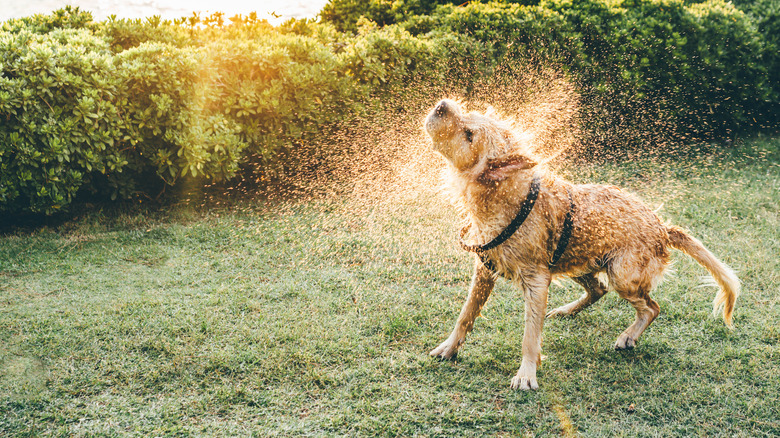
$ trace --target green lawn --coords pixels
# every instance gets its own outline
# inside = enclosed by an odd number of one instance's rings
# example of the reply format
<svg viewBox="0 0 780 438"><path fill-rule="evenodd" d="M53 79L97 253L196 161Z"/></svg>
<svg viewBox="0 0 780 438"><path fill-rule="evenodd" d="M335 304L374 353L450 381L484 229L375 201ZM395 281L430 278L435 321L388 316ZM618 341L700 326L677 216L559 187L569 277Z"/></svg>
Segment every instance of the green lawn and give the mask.
<svg viewBox="0 0 780 438"><path fill-rule="evenodd" d="M6 436L228 436L352 435L449 436L585 435L590 436L780 436L780 140L750 141L735 153L662 163L647 160L617 165L569 165L559 171L576 182L609 182L635 192L654 208L662 203L661 217L687 228L736 271L744 283L732 331L710 313L715 290L698 287L705 270L677 251L673 272L654 294L662 313L631 352L614 352L613 341L635 316L632 308L612 293L573 319L548 320L544 330L544 361L539 373L539 391L513 392L508 383L520 364L523 315L522 292L502 279L455 363L430 359L426 353L447 337L465 296L471 274L472 258L456 246L458 218L434 190L414 190L356 201L317 200L276 206L244 200L218 209L179 207L162 212L95 212L57 226L0 235L0 435ZM550 308L572 300L582 293L572 281L552 285Z"/></svg>

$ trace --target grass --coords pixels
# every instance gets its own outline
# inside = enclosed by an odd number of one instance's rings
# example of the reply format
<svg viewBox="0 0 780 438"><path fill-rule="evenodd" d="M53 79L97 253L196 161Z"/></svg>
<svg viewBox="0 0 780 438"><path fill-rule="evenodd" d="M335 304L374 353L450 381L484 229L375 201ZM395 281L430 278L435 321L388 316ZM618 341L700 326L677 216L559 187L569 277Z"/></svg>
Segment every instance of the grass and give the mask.
<svg viewBox="0 0 780 438"><path fill-rule="evenodd" d="M635 192L653 206L663 203L662 217L687 228L736 271L744 283L732 331L711 314L712 289L697 287L705 271L684 255L675 252L675 273L653 294L663 311L632 352L612 351L614 339L633 319L633 310L613 293L575 318L547 321L544 332L545 361L540 370L538 392L514 392L508 382L520 364L523 314L522 293L501 279L456 362L438 362L426 354L450 333L470 280L471 258L455 245L457 218L429 192L366 205L317 200L277 209L244 203L206 212L183 207L164 212L95 212L57 226L18 231L0 237L0 436L288 436L292 435L491 436L573 435L600 436L778 436L780 427L780 140L752 141L734 153L661 164L650 160L619 164L570 167L560 171L575 181L611 182ZM549 306L558 306L580 295L579 287L568 281L552 287Z"/></svg>

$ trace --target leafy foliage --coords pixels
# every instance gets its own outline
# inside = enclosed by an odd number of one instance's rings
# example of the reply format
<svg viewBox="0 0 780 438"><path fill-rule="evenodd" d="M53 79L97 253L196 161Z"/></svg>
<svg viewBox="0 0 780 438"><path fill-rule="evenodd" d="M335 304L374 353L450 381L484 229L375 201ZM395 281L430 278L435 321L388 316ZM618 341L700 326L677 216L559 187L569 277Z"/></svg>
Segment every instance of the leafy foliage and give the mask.
<svg viewBox="0 0 780 438"><path fill-rule="evenodd" d="M93 20L92 14L86 11L81 11L78 7L66 6L47 15L43 14L36 14L30 17L12 19L2 23L0 30L13 33L24 31L41 34L45 34L52 31L60 29L93 29L97 27Z"/></svg>
<svg viewBox="0 0 780 438"><path fill-rule="evenodd" d="M313 38L290 34L271 33L261 40L220 39L204 47L205 63L213 77L211 87L216 95L212 103L215 111L226 116L240 127L241 139L249 148L250 158L268 168L276 163L283 152L312 142L327 126L340 121L353 112L363 90L355 85L339 56Z"/></svg>
<svg viewBox="0 0 780 438"><path fill-rule="evenodd" d="M365 18L382 25L397 24L416 17L433 13L439 5L462 5L479 2L465 2L460 0L340 0L330 0L324 7L320 14L323 21L333 24L339 30L345 32L357 32L361 18ZM537 4L540 0L507 0L502 2L528 5Z"/></svg>
<svg viewBox="0 0 780 438"><path fill-rule="evenodd" d="M86 30L58 29L42 35L23 30L16 33L0 32L0 65L3 71L0 80L0 210L13 212L24 211L52 213L68 205L81 187L90 181L92 172L109 174L121 171L127 163L118 151L124 146L124 125L117 99L119 90L115 68L107 43Z"/></svg>
<svg viewBox="0 0 780 438"><path fill-rule="evenodd" d="M719 0L690 5L680 0L627 0L618 2L547 0L536 6L473 3L465 7L438 7L431 20L441 31L453 31L489 43L490 56L498 62L511 64L529 60L556 65L576 78L589 106L593 109L608 105L614 118L642 117L649 111L674 120L676 126L689 133L727 135L734 130L752 126L754 119L771 116L761 110L764 102L771 100L775 91L768 79L769 65L760 61L766 45L751 18L730 4ZM608 124L616 121L602 118L601 122Z"/></svg>
<svg viewBox="0 0 780 438"><path fill-rule="evenodd" d="M227 179L235 175L241 163L252 159L269 168L278 162L280 152L312 140L325 126L359 110L359 99L367 94L364 78L353 77L343 68L344 60L321 42L322 33L312 37L278 32L261 22L242 23L243 33L234 29L204 42L191 36L182 23L132 20L110 20L95 30L75 29L55 23L79 21L62 19L62 13L82 14L70 9L56 14L57 20L38 16L29 20L8 22L0 36L0 158L0 211L53 213L66 207L81 189L123 199L155 186L154 180L173 185L181 178ZM40 34L23 28L41 29L40 21L56 29ZM252 31L263 30L263 38L246 37ZM213 28L205 28L201 34L217 33Z"/></svg>
<svg viewBox="0 0 780 438"><path fill-rule="evenodd" d="M178 176L205 176L217 179L232 176L237 169L237 161L244 144L239 141L238 130L233 122L210 108L209 104L215 97L209 83L211 76L204 66L203 54L192 48L179 48L163 43L145 43L120 53L115 58L124 95L123 106L127 110L126 125L132 145L133 168L140 173L151 166L161 178L172 184Z"/></svg>
<svg viewBox="0 0 780 438"><path fill-rule="evenodd" d="M243 170L270 175L298 167L297 156L331 153L321 141L367 113L410 97L421 87L469 93L473 85L500 70L513 71L542 64L563 72L576 81L583 103L584 135L626 150L631 144L615 126L660 126L647 132L677 130L678 136L729 135L738 130L776 125L780 99L779 8L770 0L744 4L744 11L722 0L693 3L677 0L553 0L493 3L409 0L357 2L350 0L333 0L323 9L321 22L294 19L276 27L254 15L225 18L224 14L167 21L159 19L93 21L90 13L71 8L2 23L0 42L0 211L53 213L67 207L78 193L95 193L127 199L156 185L174 185L181 179L227 180Z"/></svg>
<svg viewBox="0 0 780 438"><path fill-rule="evenodd" d="M762 39L763 45L760 61L768 71L768 82L771 94L767 100L765 105L762 119L777 119L777 114L780 114L780 2L773 0L759 0L746 3L742 7L753 20Z"/></svg>

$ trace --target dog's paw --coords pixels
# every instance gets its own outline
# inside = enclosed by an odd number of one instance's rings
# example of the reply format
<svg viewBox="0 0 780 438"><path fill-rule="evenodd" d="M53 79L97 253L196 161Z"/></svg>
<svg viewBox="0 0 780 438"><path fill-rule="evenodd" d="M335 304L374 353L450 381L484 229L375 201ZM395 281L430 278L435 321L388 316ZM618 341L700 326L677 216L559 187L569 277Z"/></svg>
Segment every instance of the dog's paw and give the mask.
<svg viewBox="0 0 780 438"><path fill-rule="evenodd" d="M511 388L514 390L520 389L521 390L535 390L539 387L535 376L529 376L521 375L519 371L518 374L513 377L511 381Z"/></svg>
<svg viewBox="0 0 780 438"><path fill-rule="evenodd" d="M517 390L517 389L524 390L535 390L539 388L536 377L536 365L532 362L527 362L525 360L512 379L511 384L511 388Z"/></svg>
<svg viewBox="0 0 780 438"><path fill-rule="evenodd" d="M614 348L617 350L624 350L629 349L627 350L633 349L636 345L636 340L630 337L627 333L623 332L618 338L615 344Z"/></svg>
<svg viewBox="0 0 780 438"><path fill-rule="evenodd" d="M565 317L572 316L575 314L566 306L562 306L548 312L546 315L546 318L550 318Z"/></svg>
<svg viewBox="0 0 780 438"><path fill-rule="evenodd" d="M436 357L441 359L450 360L455 359L457 356L458 349L460 345L463 341L458 342L454 342L449 339L442 343L436 348L429 352L429 356Z"/></svg>

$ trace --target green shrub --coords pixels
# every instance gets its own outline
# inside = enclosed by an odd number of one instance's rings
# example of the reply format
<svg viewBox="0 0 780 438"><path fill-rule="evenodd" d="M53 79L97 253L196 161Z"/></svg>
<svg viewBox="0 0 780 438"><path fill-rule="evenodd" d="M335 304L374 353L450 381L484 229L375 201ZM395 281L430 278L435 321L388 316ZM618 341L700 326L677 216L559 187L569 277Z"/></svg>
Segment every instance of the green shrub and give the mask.
<svg viewBox="0 0 780 438"><path fill-rule="evenodd" d="M145 42L156 42L168 44L177 47L186 47L192 44L191 31L180 25L175 25L171 22L160 20L158 16L144 19L118 19L111 17L100 25L97 32L110 42L112 50L116 53L138 46Z"/></svg>
<svg viewBox="0 0 780 438"><path fill-rule="evenodd" d="M320 13L321 19L325 22L333 24L339 30L343 32L357 32L359 27L358 23L361 17L377 23L382 26L398 23L433 13L439 5L462 5L470 3L480 3L480 1L445 0L329 0ZM503 1L494 1L493 3L536 5L540 0L505 0Z"/></svg>
<svg viewBox="0 0 780 438"><path fill-rule="evenodd" d="M753 20L763 40L763 51L760 61L768 71L768 81L771 93L763 109L762 119L775 122L767 123L768 127L776 128L780 122L778 115L780 111L780 2L773 0L758 0L745 3L742 7Z"/></svg>
<svg viewBox="0 0 780 438"><path fill-rule="evenodd" d="M252 31L234 29L204 43L194 39L185 44L175 23L111 21L93 34L87 30L55 30L43 36L19 29L1 34L0 57L0 150L0 211L53 213L67 207L79 190L126 198L140 191L159 190L160 183L174 185L182 177L218 181L233 177L243 162L254 161L264 173L276 172L285 153L297 148L313 148L312 143L330 126L360 111L368 89L346 71L344 57L336 54L319 40L333 37L332 29L312 29L313 37L281 33L253 22ZM134 36L155 35L144 28L173 27L144 42ZM118 43L117 35L135 35ZM172 45L164 35L178 35ZM131 32L115 32L121 28Z"/></svg>
<svg viewBox="0 0 780 438"><path fill-rule="evenodd" d="M368 21L362 21L359 35L350 40L342 56L346 74L356 79L359 83L370 85L375 92L386 92L389 87L400 87L411 82L417 75L436 75L437 60L441 53L433 42L416 38L403 28L395 25L377 28L375 23Z"/></svg>
<svg viewBox="0 0 780 438"><path fill-rule="evenodd" d="M340 60L328 47L309 37L272 32L254 40L220 39L207 45L202 50L208 70L213 76L215 111L226 115L240 127L241 137L249 146L248 151L252 159L268 169L278 162L280 155L294 148L303 147L315 140L328 126L343 120L356 109L362 92L347 75Z"/></svg>
<svg viewBox="0 0 780 438"><path fill-rule="evenodd" d="M745 14L726 2L711 0L688 8L697 26L694 39L695 49L690 51L692 70L689 77L695 92L684 93L686 106L692 109L685 119L695 123L709 123L714 131L721 133L725 130L743 129L752 126L755 119L761 117L760 111L763 103L771 99L772 93L767 74L767 66L761 63L763 45L761 37L755 25ZM690 117L691 113L708 113L706 117ZM698 75L698 81L692 77Z"/></svg>
<svg viewBox="0 0 780 438"><path fill-rule="evenodd" d="M685 135L728 135L736 130L776 124L780 103L780 7L771 0L742 5L746 13L721 0L693 3L680 0L554 0L486 3L425 0L333 0L323 9L322 22L293 19L275 28L254 14L225 18L223 14L169 21L159 19L92 21L91 14L72 8L2 23L0 41L0 212L52 212L63 210L78 193L94 192L125 198L163 184L174 185L184 177L223 181L249 169L267 176L308 165L301 157L335 154L329 139L363 115L377 114L391 106L418 105L433 94L468 93L495 80L496 85L535 65L560 71L578 84L586 138L598 138L624 149L634 147L624 133L638 126L651 136L672 129ZM643 137L642 146L653 143Z"/></svg>
<svg viewBox="0 0 780 438"><path fill-rule="evenodd" d="M443 31L452 31L488 43L488 56L503 64L534 62L555 66L576 78L584 98L585 110L604 112L603 104L611 116L595 129L615 123L615 119L636 118L634 124L647 122L647 113L672 121L680 130L697 135L726 135L735 130L751 127L764 102L772 99L773 88L767 80L767 65L761 62L763 46L760 35L751 19L729 3L719 0L690 5L680 0L630 0L611 2L600 0L575 1L567 0L546 0L535 6L475 3L464 7L443 6L437 9L432 20Z"/></svg>
<svg viewBox="0 0 780 438"><path fill-rule="evenodd" d="M54 11L50 14L36 14L30 17L11 19L3 23L0 30L13 33L22 31L41 34L45 34L58 29L94 29L97 25L93 22L93 18L90 12L86 11L82 11L77 7L68 6Z"/></svg>
<svg viewBox="0 0 780 438"><path fill-rule="evenodd" d="M681 0L627 0L611 4L599 1L579 2L552 1L541 5L562 14L575 32L570 39L580 42L577 52L571 56L572 67L584 83L586 91L604 94L619 117L645 117L638 110L655 112L654 116L670 119L682 131L696 135L728 135L731 131L749 126L761 102L768 97L769 88L766 83L766 70L758 61L761 50L760 38L750 20L741 12L728 3L718 0L688 6Z"/></svg>
<svg viewBox="0 0 780 438"><path fill-rule="evenodd" d="M119 82L122 88L122 107L125 112L126 131L132 146L126 150L130 169L140 175L152 170L167 183L172 185L181 176L204 177L218 180L228 178L235 174L244 144L240 139L237 125L213 106L217 96L214 84L214 73L208 69L204 53L192 48L179 48L163 43L144 43L117 54L115 60ZM123 180L122 189L127 190L134 188Z"/></svg>
<svg viewBox="0 0 780 438"><path fill-rule="evenodd" d="M357 22L362 16L377 23L382 26L395 23L398 19L393 11L393 2L389 0L330 0L323 8L320 13L320 17L324 22L333 24L340 32L357 32L358 28Z"/></svg>
<svg viewBox="0 0 780 438"><path fill-rule="evenodd" d="M81 187L89 184L93 173L113 173L121 171L127 163L120 152L126 145L123 134L124 124L117 100L120 91L116 78L117 73L107 43L86 30L58 30L42 35L22 30L12 33L0 31L0 148L0 211L13 212L23 211L52 213L68 205Z"/></svg>

